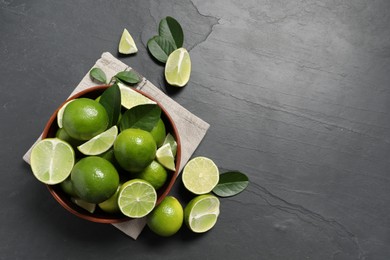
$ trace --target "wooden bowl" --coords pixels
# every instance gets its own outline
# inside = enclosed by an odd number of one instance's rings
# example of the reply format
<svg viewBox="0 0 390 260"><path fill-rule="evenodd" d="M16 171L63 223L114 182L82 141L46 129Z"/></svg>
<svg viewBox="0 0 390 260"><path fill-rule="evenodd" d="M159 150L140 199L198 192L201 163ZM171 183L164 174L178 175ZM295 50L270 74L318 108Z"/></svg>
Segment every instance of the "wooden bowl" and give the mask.
<svg viewBox="0 0 390 260"><path fill-rule="evenodd" d="M83 219L94 222L101 223L118 223L131 219L121 214L111 214L103 211L97 207L94 213L91 213L72 202L69 196L61 189L59 185L46 185L52 195L60 205L73 214ZM167 132L173 135L177 143L176 168L174 172L169 171L167 180L164 186L157 191L158 198L157 199L157 204L159 204L166 196L170 191L179 173L181 153L181 144L177 129L174 122L167 111L159 102L149 95L139 90L133 89L157 103L162 110L161 117L164 122ZM78 93L72 96L57 108L51 116L45 127L42 135L42 139L46 138L55 137L58 128L57 121L57 112L67 101L81 97L85 97L94 99L101 95L110 85L102 85L89 88Z"/></svg>

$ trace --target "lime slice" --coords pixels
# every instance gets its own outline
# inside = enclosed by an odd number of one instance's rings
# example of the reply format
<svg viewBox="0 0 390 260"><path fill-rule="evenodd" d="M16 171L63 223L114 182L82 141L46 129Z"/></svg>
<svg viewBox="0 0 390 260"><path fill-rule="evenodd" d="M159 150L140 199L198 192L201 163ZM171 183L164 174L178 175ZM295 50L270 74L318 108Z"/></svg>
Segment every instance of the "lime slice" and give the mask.
<svg viewBox="0 0 390 260"><path fill-rule="evenodd" d="M117 83L120 89L122 106L128 109L129 109L136 106L146 104L156 104L156 102L146 97L140 93L125 85L121 83Z"/></svg>
<svg viewBox="0 0 390 260"><path fill-rule="evenodd" d="M105 152L111 148L118 134L118 129L116 125L115 125L110 128L102 133L97 135L83 144L77 147L78 150L85 155L97 155L101 154Z"/></svg>
<svg viewBox="0 0 390 260"><path fill-rule="evenodd" d="M169 56L166 63L165 68L165 78L168 83L173 86L181 87L185 86L188 82L190 77L191 71L191 61L190 56L188 52L185 48L179 48L172 52Z"/></svg>
<svg viewBox="0 0 390 260"><path fill-rule="evenodd" d="M175 171L175 158L172 152L171 144L167 143L158 148L156 152L156 158L158 162L166 168L170 170Z"/></svg>
<svg viewBox="0 0 390 260"><path fill-rule="evenodd" d="M151 184L146 181L139 179L133 179L124 183L121 188L119 193L118 200L118 205L121 212L125 215L132 218L140 218L145 216L151 212L154 208L156 204L157 199L157 195L156 191Z"/></svg>
<svg viewBox="0 0 390 260"><path fill-rule="evenodd" d="M91 213L95 213L94 212L96 208L96 204L84 201L84 200L77 198L71 198L71 201L80 207L86 210Z"/></svg>
<svg viewBox="0 0 390 260"><path fill-rule="evenodd" d="M203 233L209 230L216 224L220 211L220 203L218 198L209 194L201 195L196 197L189 202L185 208L184 213L184 219L186 224L193 232L198 233Z"/></svg>
<svg viewBox="0 0 390 260"><path fill-rule="evenodd" d="M63 127L62 120L64 111L66 107L69 103L73 101L74 100L71 100L67 102L58 110L57 115L57 123L60 129L61 128Z"/></svg>
<svg viewBox="0 0 390 260"><path fill-rule="evenodd" d="M124 29L119 43L119 53L124 54L129 54L136 53L138 50L134 41L127 29Z"/></svg>
<svg viewBox="0 0 390 260"><path fill-rule="evenodd" d="M166 136L162 145L166 145L164 144L168 143L170 144L173 156L176 156L177 150L177 143L174 137L173 137L169 132Z"/></svg>
<svg viewBox="0 0 390 260"><path fill-rule="evenodd" d="M186 165L183 170L182 178L184 186L190 191L195 194L204 194L208 193L218 184L219 178L219 172L218 168L212 160L208 158L204 157L195 157L189 161Z"/></svg>
<svg viewBox="0 0 390 260"><path fill-rule="evenodd" d="M35 144L32 150L30 159L32 172L37 179L42 182L50 185L57 184L65 180L70 174L75 161L75 156L73 148L69 144L62 140L57 138L48 138L42 140Z"/></svg>

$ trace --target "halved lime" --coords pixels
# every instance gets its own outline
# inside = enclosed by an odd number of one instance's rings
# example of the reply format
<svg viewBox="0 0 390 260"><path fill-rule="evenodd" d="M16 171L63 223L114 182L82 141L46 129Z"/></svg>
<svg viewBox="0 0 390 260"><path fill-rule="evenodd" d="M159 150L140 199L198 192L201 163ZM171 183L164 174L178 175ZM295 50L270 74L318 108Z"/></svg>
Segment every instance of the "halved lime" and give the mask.
<svg viewBox="0 0 390 260"><path fill-rule="evenodd" d="M120 89L121 97L121 102L122 106L128 109L129 109L136 106L146 104L156 104L156 102L148 98L140 93L125 85L121 83L117 83Z"/></svg>
<svg viewBox="0 0 390 260"><path fill-rule="evenodd" d="M218 198L209 194L201 195L196 197L189 202L185 208L184 213L184 219L186 224L193 232L198 233L203 233L209 230L216 224L220 211L220 203Z"/></svg>
<svg viewBox="0 0 390 260"><path fill-rule="evenodd" d="M60 129L61 128L63 127L62 120L64 111L66 107L70 102L74 101L75 100L71 100L67 102L58 110L57 115L57 123Z"/></svg>
<svg viewBox="0 0 390 260"><path fill-rule="evenodd" d="M134 41L127 29L124 29L119 43L119 47L118 49L119 53L124 54L129 54L136 53L138 50Z"/></svg>
<svg viewBox="0 0 390 260"><path fill-rule="evenodd" d="M172 152L172 149L170 143L166 143L156 150L156 158L158 162L166 168L170 170L175 171L175 158Z"/></svg>
<svg viewBox="0 0 390 260"><path fill-rule="evenodd" d="M190 77L191 71L191 61L190 56L188 52L185 48L179 48L172 52L169 56L166 63L165 68L165 78L168 83L173 86L181 87L185 86L188 82Z"/></svg>
<svg viewBox="0 0 390 260"><path fill-rule="evenodd" d="M177 143L175 139L170 132L166 136L162 145L166 145L164 144L168 143L170 144L173 156L176 156L177 150Z"/></svg>
<svg viewBox="0 0 390 260"><path fill-rule="evenodd" d="M32 149L30 160L31 164L31 168L34 175L38 180L46 184L52 185L57 184L65 180L70 174L75 161L75 156L73 148L66 142L60 139L56 138L48 138L39 141Z"/></svg>
<svg viewBox="0 0 390 260"><path fill-rule="evenodd" d="M118 200L118 205L121 212L125 215L132 218L140 218L145 216L151 212L154 208L156 204L157 199L157 195L156 191L151 184L146 181L139 179L133 179L124 183L121 188L119 193Z"/></svg>
<svg viewBox="0 0 390 260"><path fill-rule="evenodd" d="M219 178L219 172L218 168L214 162L210 159L205 157L195 157L189 161L186 165L183 170L182 179L185 187L190 191L195 194L204 194L208 193L218 184Z"/></svg>
<svg viewBox="0 0 390 260"><path fill-rule="evenodd" d="M77 147L78 150L85 155L97 155L101 154L105 152L111 148L118 134L118 129L116 125L115 125L110 128L102 133L94 137L83 144Z"/></svg>

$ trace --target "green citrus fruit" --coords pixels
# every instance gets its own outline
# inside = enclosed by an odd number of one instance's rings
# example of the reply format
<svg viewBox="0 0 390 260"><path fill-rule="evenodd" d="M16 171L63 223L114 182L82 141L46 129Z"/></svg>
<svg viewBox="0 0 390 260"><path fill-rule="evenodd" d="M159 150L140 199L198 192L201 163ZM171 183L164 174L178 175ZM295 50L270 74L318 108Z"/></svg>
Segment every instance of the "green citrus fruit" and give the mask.
<svg viewBox="0 0 390 260"><path fill-rule="evenodd" d="M72 184L70 176L69 177L60 183L59 184L60 188L67 194L72 197L77 197L77 196L73 189L73 184Z"/></svg>
<svg viewBox="0 0 390 260"><path fill-rule="evenodd" d="M160 118L157 123L151 131L150 133L151 133L156 143L157 147L160 147L163 143L165 139L166 135L166 130L165 125L162 119Z"/></svg>
<svg viewBox="0 0 390 260"><path fill-rule="evenodd" d="M153 160L145 169L136 175L136 177L147 181L157 190L163 186L167 179L168 174L167 173L166 169L159 163L157 161Z"/></svg>
<svg viewBox="0 0 390 260"><path fill-rule="evenodd" d="M70 144L73 148L78 148L76 147L80 145L84 142L83 141L75 139L70 136L69 135L63 128L59 128L56 133L56 137ZM75 151L76 153L76 150Z"/></svg>
<svg viewBox="0 0 390 260"><path fill-rule="evenodd" d="M169 56L166 63L165 68L165 78L168 83L173 86L181 87L185 86L188 82L190 78L191 70L191 61L190 56L188 52L185 48L179 48L172 52Z"/></svg>
<svg viewBox="0 0 390 260"><path fill-rule="evenodd" d="M118 204L118 201L119 193L121 185L119 185L115 193L108 199L98 204L99 207L104 211L110 213L119 213L120 211Z"/></svg>
<svg viewBox="0 0 390 260"><path fill-rule="evenodd" d="M219 170L215 163L210 159L205 157L196 157L190 160L186 165L183 170L182 176L182 180L185 187L190 191L195 194L205 194L211 192L214 187L218 184L219 178Z"/></svg>
<svg viewBox="0 0 390 260"><path fill-rule="evenodd" d="M114 143L114 151L115 157L120 166L124 169L131 172L140 172L152 162L155 157L156 149L156 144L151 134L145 130L129 128L121 132L117 137Z"/></svg>
<svg viewBox="0 0 390 260"><path fill-rule="evenodd" d="M81 199L91 203L100 203L111 197L116 191L119 184L119 174L113 165L108 161L100 157L94 156L91 156L80 159L74 166L71 173L71 179L74 191Z"/></svg>
<svg viewBox="0 0 390 260"><path fill-rule="evenodd" d="M79 98L67 104L63 113L62 121L63 127L68 134L73 138L80 140L88 140L106 130L108 126L109 120L107 113L104 107L98 102L94 100L86 98Z"/></svg>
<svg viewBox="0 0 390 260"><path fill-rule="evenodd" d="M181 228L183 221L183 209L180 203L176 198L171 196L166 196L163 200L159 205L154 208L152 212L148 215L147 222L148 227L155 233L161 236L165 236L166 237L174 235Z"/></svg>
<svg viewBox="0 0 390 260"><path fill-rule="evenodd" d="M211 229L215 224L219 215L220 211L220 203L217 197L210 194L201 195L196 197L189 202L185 208L184 213L184 219L186 224L193 232L198 233L203 233Z"/></svg>

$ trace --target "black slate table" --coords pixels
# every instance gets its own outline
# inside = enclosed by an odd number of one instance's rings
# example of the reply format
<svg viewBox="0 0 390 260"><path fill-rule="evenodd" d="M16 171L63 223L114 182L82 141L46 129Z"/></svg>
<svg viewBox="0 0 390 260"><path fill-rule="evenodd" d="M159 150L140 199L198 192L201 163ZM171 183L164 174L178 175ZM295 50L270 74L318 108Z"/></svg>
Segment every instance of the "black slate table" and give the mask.
<svg viewBox="0 0 390 260"><path fill-rule="evenodd" d="M2 172L0 185L1 199L0 259L390 259L390 113L390 2L385 0L373 1L340 0L336 1L232 1L166 1L36 1L0 1L1 150ZM39 135L53 110L66 98L104 51L109 51L142 74L172 98L212 126L194 155L211 157L222 171L239 170L249 175L250 184L246 191L234 197L221 199L221 214L215 228L203 235L194 235L185 228L171 238L160 238L146 228L136 242L110 225L91 223L76 217L59 206L44 187L34 179L28 165L22 161L22 156ZM163 67L152 59L146 48L146 41L156 33L159 19L171 15L181 23L185 34L185 47L189 50L192 60L192 76L187 86L180 90L168 87L163 78ZM125 56L117 54L117 46L123 28L128 28L140 49L136 55ZM180 177L171 194L184 201Z"/></svg>

